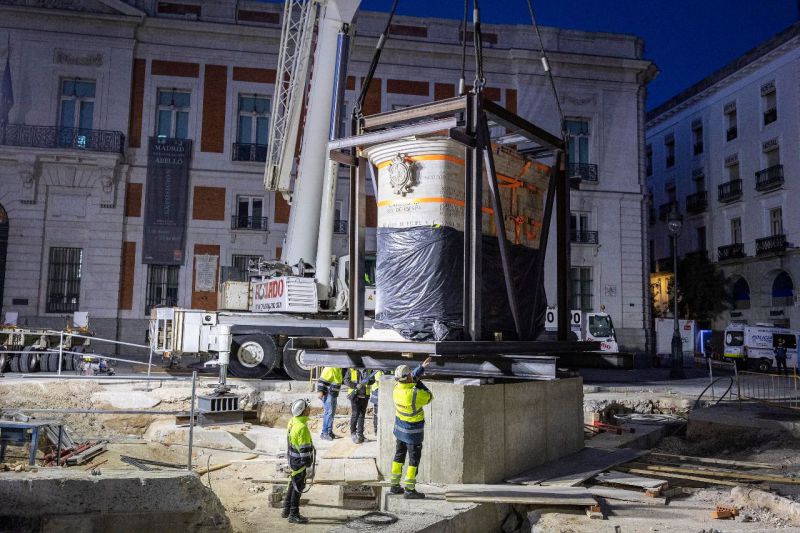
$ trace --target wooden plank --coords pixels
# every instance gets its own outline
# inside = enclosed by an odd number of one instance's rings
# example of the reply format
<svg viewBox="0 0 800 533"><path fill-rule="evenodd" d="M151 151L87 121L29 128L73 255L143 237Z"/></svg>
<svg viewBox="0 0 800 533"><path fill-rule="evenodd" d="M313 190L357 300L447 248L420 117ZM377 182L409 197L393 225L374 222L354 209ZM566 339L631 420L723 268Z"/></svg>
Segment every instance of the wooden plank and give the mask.
<svg viewBox="0 0 800 533"><path fill-rule="evenodd" d="M665 472L659 472L658 476L663 477L681 479L700 482L708 484L713 484L729 486L738 486L742 483L738 483L724 480L698 476L694 476L686 474L681 474ZM624 468L625 472L637 474L652 475L651 471L645 469L633 468Z"/></svg>
<svg viewBox="0 0 800 533"><path fill-rule="evenodd" d="M663 472L682 473L694 475L695 474L732 479L759 481L765 481L789 484L795 484L800 485L800 478L795 478L775 475L757 474L738 472L730 470L697 468L689 468L639 463L635 463L631 465L636 468L643 468L649 471L658 472Z"/></svg>
<svg viewBox="0 0 800 533"><path fill-rule="evenodd" d="M372 481L376 481L380 479L379 473L374 459L348 459L345 463L345 480L349 483Z"/></svg>
<svg viewBox="0 0 800 533"><path fill-rule="evenodd" d="M655 490L665 488L668 482L664 480L631 475L623 472L611 471L612 472L598 474L595 479L601 483L636 487L647 490Z"/></svg>
<svg viewBox="0 0 800 533"><path fill-rule="evenodd" d="M645 455L647 451L630 449L604 449L587 447L578 452L571 455L532 469L506 480L509 483L528 485L557 486L576 486L600 473L617 465L631 461Z"/></svg>
<svg viewBox="0 0 800 533"><path fill-rule="evenodd" d="M714 464L736 466L747 468L758 468L771 469L777 467L773 464L730 460L692 456L688 456L656 452L650 452L649 456L663 457L682 461L697 462L707 464Z"/></svg>
<svg viewBox="0 0 800 533"><path fill-rule="evenodd" d="M339 439L320 457L323 459L344 459L348 458L359 449L363 445L352 442L348 437L344 439Z"/></svg>
<svg viewBox="0 0 800 533"><path fill-rule="evenodd" d="M490 503L513 503L537 505L570 506L589 506L598 504L589 491L581 487L553 487L501 485L447 485L445 494L447 501L461 502Z"/></svg>
<svg viewBox="0 0 800 533"><path fill-rule="evenodd" d="M666 498L658 496L654 497L648 496L641 492L637 491L600 486L592 486L587 489L593 496L616 500L643 503L649 505L666 505Z"/></svg>

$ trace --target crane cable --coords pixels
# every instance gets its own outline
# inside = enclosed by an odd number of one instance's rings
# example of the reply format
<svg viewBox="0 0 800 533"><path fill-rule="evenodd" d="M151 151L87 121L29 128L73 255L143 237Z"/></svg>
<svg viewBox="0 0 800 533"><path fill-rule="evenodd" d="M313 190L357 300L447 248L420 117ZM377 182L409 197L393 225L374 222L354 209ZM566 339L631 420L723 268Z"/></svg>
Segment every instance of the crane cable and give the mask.
<svg viewBox="0 0 800 533"><path fill-rule="evenodd" d="M542 55L541 60L542 66L548 78L555 100L561 126L562 139L566 139L566 126L564 116L559 97L545 49L539 26L537 23L534 11L532 4L532 0L527 0L527 4L533 27L536 33Z"/></svg>
<svg viewBox="0 0 800 533"><path fill-rule="evenodd" d="M478 0L474 0L473 7L473 19L474 33L473 37L475 54L475 79L473 87L473 91L477 94L482 92L485 84L485 79L483 67L483 52L482 35L480 17L480 9Z"/></svg>
<svg viewBox="0 0 800 533"><path fill-rule="evenodd" d="M465 80L466 58L466 28L468 20L468 8L469 0L464 0L464 5L463 18L460 25L460 33L462 49L461 66L461 74L459 82L459 89L458 94L463 96L466 92Z"/></svg>
<svg viewBox="0 0 800 533"><path fill-rule="evenodd" d="M352 115L354 119L362 116L362 106L380 60L381 54L389 34L392 21L398 4L398 0L394 0L385 26L383 31L379 37L373 55L367 74L364 79L360 93L354 107Z"/></svg>

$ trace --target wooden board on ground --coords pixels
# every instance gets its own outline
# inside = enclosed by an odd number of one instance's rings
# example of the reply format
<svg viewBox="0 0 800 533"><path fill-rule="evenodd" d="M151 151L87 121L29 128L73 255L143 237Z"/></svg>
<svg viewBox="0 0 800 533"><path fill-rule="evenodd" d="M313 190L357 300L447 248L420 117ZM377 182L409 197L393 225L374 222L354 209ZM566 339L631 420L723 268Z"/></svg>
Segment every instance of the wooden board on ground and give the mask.
<svg viewBox="0 0 800 533"><path fill-rule="evenodd" d="M737 486L741 484L736 482L700 476L696 476L687 474L680 474L665 472L659 472L656 474L661 477L672 478L697 482L707 484L713 484L729 486ZM649 470L637 468L627 468L623 467L623 470L628 473L650 475L654 473Z"/></svg>
<svg viewBox="0 0 800 533"><path fill-rule="evenodd" d="M633 475L622 472L614 471L598 474L595 479L601 483L634 487L640 488L646 490L658 490L664 488L669 483L665 480Z"/></svg>
<svg viewBox="0 0 800 533"><path fill-rule="evenodd" d="M666 505L666 498L659 496L652 497L638 491L601 486L592 486L587 489L593 496L616 500L643 503L649 505Z"/></svg>
<svg viewBox="0 0 800 533"><path fill-rule="evenodd" d="M469 484L467 485L447 485L446 490L446 500L456 502L495 503L512 503L536 505L563 506L589 506L598 504L589 491L581 487L551 487L510 485L506 484L492 485Z"/></svg>
<svg viewBox="0 0 800 533"><path fill-rule="evenodd" d="M579 452L535 468L506 480L509 483L525 485L560 486L576 486L600 473L617 465L631 461L645 455L648 451L629 449L605 449L586 447Z"/></svg>
<svg viewBox="0 0 800 533"><path fill-rule="evenodd" d="M349 438L337 439L331 447L321 455L321 459L344 459L348 458L359 449L361 445L354 442Z"/></svg>
<svg viewBox="0 0 800 533"><path fill-rule="evenodd" d="M379 481L379 474L374 459L327 459L319 461L313 480L328 484L337 483L357 483L375 481Z"/></svg>
<svg viewBox="0 0 800 533"><path fill-rule="evenodd" d="M672 454L657 452L649 452L654 459L674 462L677 461L696 462L706 464L726 465L735 466L746 468L761 468L770 469L775 468L775 464L742 461L690 456Z"/></svg>

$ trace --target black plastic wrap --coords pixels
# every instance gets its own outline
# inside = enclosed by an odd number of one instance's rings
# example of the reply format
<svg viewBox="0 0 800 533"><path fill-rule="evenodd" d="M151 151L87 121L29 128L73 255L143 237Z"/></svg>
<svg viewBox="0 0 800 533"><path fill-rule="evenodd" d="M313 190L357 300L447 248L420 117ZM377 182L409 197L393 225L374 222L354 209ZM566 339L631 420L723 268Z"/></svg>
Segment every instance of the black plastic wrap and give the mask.
<svg viewBox="0 0 800 533"><path fill-rule="evenodd" d="M458 340L463 338L463 233L449 227L415 227L404 229L378 228L376 276L378 288L375 328L392 328L409 340ZM497 237L483 236L482 286L482 339L493 340L495 332L501 332L504 340L515 340L517 337L507 298ZM538 251L519 245L510 245L513 279L524 333L529 331L536 288L531 285ZM534 331L540 330L543 323L546 300L542 297ZM538 288L544 294L543 281Z"/></svg>

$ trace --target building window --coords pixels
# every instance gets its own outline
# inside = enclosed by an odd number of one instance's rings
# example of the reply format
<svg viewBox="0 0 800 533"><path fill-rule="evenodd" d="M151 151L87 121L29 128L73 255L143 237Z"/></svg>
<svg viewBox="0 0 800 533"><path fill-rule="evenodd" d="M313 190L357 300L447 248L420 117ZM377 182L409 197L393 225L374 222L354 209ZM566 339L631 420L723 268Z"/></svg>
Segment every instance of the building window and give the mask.
<svg viewBox="0 0 800 533"><path fill-rule="evenodd" d="M565 123L567 131L568 162L573 163L589 163L588 151L589 149L589 122L585 120L566 120Z"/></svg>
<svg viewBox="0 0 800 533"><path fill-rule="evenodd" d="M735 162L728 165L727 168L728 178L728 182L736 181L740 179L740 167L738 162Z"/></svg>
<svg viewBox="0 0 800 533"><path fill-rule="evenodd" d="M706 226L701 226L696 228L696 240L697 242L696 251L702 252L706 251L707 247L706 236Z"/></svg>
<svg viewBox="0 0 800 533"><path fill-rule="evenodd" d="M82 272L82 248L52 247L49 252L48 282L47 291L46 312L53 313L74 312L79 310L80 292L80 284Z"/></svg>
<svg viewBox="0 0 800 533"><path fill-rule="evenodd" d="M264 201L263 197L257 196L239 196L237 199L237 209L235 217L234 229L246 229L267 230L267 219L264 215Z"/></svg>
<svg viewBox="0 0 800 533"><path fill-rule="evenodd" d="M703 127L702 122L698 120L692 124L693 154L696 156L702 154L704 149L703 138Z"/></svg>
<svg viewBox="0 0 800 533"><path fill-rule="evenodd" d="M726 104L724 114L725 114L726 136L726 141L731 141L737 138L738 134L737 117L737 112L735 104Z"/></svg>
<svg viewBox="0 0 800 533"><path fill-rule="evenodd" d="M73 79L71 80L63 80L62 85L60 105L60 122L59 124L61 128L76 128L84 130L90 130L93 126L93 117L95 94L95 82L85 80Z"/></svg>
<svg viewBox="0 0 800 533"><path fill-rule="evenodd" d="M575 267L570 269L571 281L570 287L571 291L571 295L570 299L571 309L586 311L590 311L593 309L592 304L592 267Z"/></svg>
<svg viewBox="0 0 800 533"><path fill-rule="evenodd" d="M780 151L778 147L774 147L774 148L764 153L765 169L768 169L780 165Z"/></svg>
<svg viewBox="0 0 800 533"><path fill-rule="evenodd" d="M676 185L673 183L670 184L666 186L666 191L669 203L675 203L677 200Z"/></svg>
<svg viewBox="0 0 800 533"><path fill-rule="evenodd" d="M731 244L738 244L742 243L742 233L741 218L737 217L730 220Z"/></svg>
<svg viewBox="0 0 800 533"><path fill-rule="evenodd" d="M146 299L145 314L149 314L151 309L155 307L170 307L177 306L178 298L178 286L180 265L148 265L146 292Z"/></svg>
<svg viewBox="0 0 800 533"><path fill-rule="evenodd" d="M667 168L672 168L675 164L675 142L674 135L671 134L665 138L665 163Z"/></svg>
<svg viewBox="0 0 800 533"><path fill-rule="evenodd" d="M191 96L190 92L174 90L158 90L158 104L156 133L159 138L173 138L184 139L188 138L188 125Z"/></svg>
<svg viewBox="0 0 800 533"><path fill-rule="evenodd" d="M238 123L237 142L243 144L254 144L260 146L266 146L268 142L268 134L270 115L271 101L267 96L253 95L239 95L238 100Z"/></svg>
<svg viewBox="0 0 800 533"><path fill-rule="evenodd" d="M782 207L777 207L769 210L770 227L771 235L774 236L783 234L782 215Z"/></svg>
<svg viewBox="0 0 800 533"><path fill-rule="evenodd" d="M588 213L571 213L571 241L575 243L596 244L598 243L598 236L597 231L593 231L590 226L590 217Z"/></svg>
<svg viewBox="0 0 800 533"><path fill-rule="evenodd" d="M769 82L761 87L763 116L763 122L765 126L777 120L777 102L775 82L774 80Z"/></svg>
<svg viewBox="0 0 800 533"><path fill-rule="evenodd" d="M701 192L706 190L705 183L705 175L701 172L697 172L692 176L692 180L694 185L695 192Z"/></svg>
<svg viewBox="0 0 800 533"><path fill-rule="evenodd" d="M234 254L232 257L232 268L242 277L239 279L247 280L249 276L249 269L252 268L257 269L258 265L264 258L262 255L244 255Z"/></svg>
<svg viewBox="0 0 800 533"><path fill-rule="evenodd" d="M646 176L652 176L653 172L653 154L652 145L648 144L646 147Z"/></svg>

